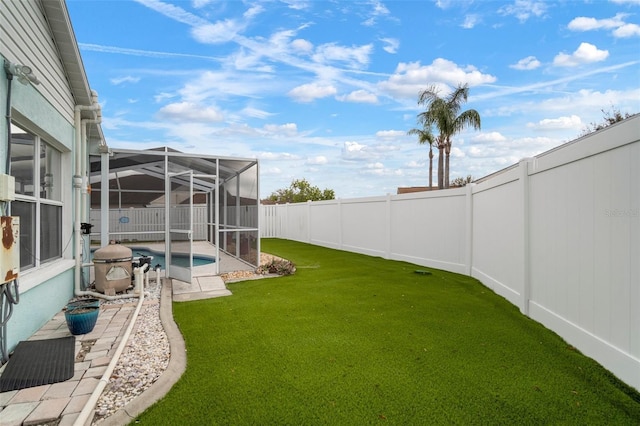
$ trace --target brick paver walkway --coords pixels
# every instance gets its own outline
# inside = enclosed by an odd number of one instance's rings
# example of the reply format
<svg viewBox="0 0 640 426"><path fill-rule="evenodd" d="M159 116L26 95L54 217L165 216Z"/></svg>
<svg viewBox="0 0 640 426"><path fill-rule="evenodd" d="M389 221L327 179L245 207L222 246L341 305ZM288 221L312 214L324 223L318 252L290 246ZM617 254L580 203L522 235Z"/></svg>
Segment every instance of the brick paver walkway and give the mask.
<svg viewBox="0 0 640 426"><path fill-rule="evenodd" d="M0 422L1 426L40 425L60 421L59 426L72 425L86 404L108 366L125 332L138 301L131 303L115 305L102 305L96 325L90 333L76 336L75 359L75 372L72 378L64 382L0 393ZM70 335L63 312L60 312L32 336L29 340L58 338ZM143 303L158 303L156 300Z"/></svg>

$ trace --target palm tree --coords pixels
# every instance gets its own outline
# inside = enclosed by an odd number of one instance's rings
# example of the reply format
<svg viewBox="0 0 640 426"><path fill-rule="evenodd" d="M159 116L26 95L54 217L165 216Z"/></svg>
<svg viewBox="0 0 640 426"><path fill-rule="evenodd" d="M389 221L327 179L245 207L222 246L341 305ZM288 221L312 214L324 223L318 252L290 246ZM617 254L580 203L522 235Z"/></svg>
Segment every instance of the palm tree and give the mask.
<svg viewBox="0 0 640 426"><path fill-rule="evenodd" d="M451 138L468 126L480 130L481 122L479 113L473 109L459 112L463 103L467 101L469 88L467 84L459 84L457 88L445 98L440 97L438 88L431 86L419 94L418 104L426 106L426 110L417 116L423 122L425 127L435 126L438 130L437 146L439 151L438 168L438 189L449 188L449 160L452 143ZM445 158L443 166L443 151Z"/></svg>
<svg viewBox="0 0 640 426"><path fill-rule="evenodd" d="M431 190L432 184L433 156L433 144L435 143L435 139L429 127L424 127L423 129L413 128L406 133L409 135L418 135L419 140L419 144L429 144L429 187Z"/></svg>

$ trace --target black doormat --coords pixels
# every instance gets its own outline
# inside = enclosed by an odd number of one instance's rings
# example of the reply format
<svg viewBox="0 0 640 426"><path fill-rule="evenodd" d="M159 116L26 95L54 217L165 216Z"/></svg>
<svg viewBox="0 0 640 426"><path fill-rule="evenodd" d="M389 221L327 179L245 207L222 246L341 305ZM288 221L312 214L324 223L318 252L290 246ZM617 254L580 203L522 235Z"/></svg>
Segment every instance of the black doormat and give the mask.
<svg viewBox="0 0 640 426"><path fill-rule="evenodd" d="M25 341L20 342L16 347L0 378L0 392L4 392L60 382L70 379L74 373L75 335L56 339Z"/></svg>

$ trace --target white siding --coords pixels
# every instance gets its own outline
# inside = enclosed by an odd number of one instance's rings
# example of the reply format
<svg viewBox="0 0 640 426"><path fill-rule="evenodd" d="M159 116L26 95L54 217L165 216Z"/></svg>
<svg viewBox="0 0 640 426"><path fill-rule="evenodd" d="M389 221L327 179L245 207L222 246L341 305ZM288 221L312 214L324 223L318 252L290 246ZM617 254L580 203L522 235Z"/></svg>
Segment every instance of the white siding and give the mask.
<svg viewBox="0 0 640 426"><path fill-rule="evenodd" d="M40 7L40 2L32 1L3 1L0 10L0 39L2 43L2 54L12 62L30 66L41 83L35 87L57 111L61 113L69 122L73 123L74 100L49 26Z"/></svg>

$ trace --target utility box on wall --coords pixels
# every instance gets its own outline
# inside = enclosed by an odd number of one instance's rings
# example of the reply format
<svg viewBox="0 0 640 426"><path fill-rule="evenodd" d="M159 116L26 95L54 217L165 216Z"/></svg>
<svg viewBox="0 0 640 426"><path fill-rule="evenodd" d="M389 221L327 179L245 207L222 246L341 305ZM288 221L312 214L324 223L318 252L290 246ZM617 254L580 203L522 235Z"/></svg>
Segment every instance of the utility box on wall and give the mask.
<svg viewBox="0 0 640 426"><path fill-rule="evenodd" d="M0 216L0 228L2 232L2 240L0 256L0 282L4 284L17 279L20 267L20 256L19 239L20 219L18 216Z"/></svg>

